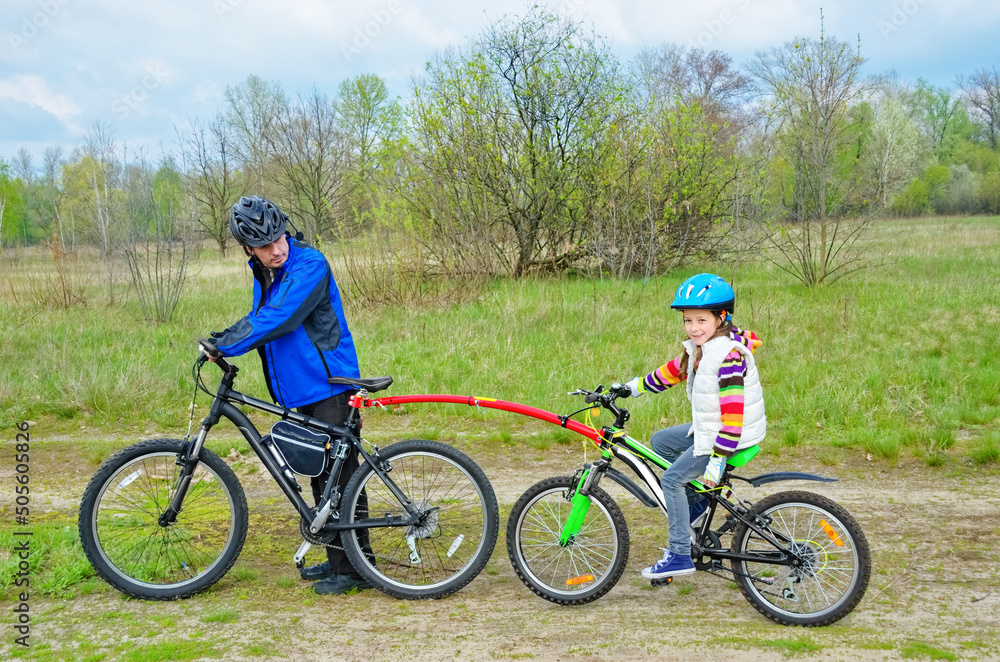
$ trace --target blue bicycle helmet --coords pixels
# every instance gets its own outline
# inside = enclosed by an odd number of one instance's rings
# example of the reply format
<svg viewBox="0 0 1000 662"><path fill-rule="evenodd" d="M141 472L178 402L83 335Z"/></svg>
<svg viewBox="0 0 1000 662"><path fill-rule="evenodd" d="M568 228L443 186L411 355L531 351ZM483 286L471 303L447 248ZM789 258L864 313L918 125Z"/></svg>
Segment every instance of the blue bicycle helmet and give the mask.
<svg viewBox="0 0 1000 662"><path fill-rule="evenodd" d="M689 278L682 283L678 289L671 308L679 310L688 309L701 309L715 311L725 310L732 316L735 302L735 293L731 286L722 278L714 274L702 273Z"/></svg>

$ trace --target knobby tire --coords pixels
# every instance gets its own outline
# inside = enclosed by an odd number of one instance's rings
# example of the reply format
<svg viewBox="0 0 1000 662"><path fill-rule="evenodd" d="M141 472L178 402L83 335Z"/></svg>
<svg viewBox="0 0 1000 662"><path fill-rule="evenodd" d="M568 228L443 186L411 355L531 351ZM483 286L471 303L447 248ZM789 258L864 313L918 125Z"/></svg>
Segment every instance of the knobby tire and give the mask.
<svg viewBox="0 0 1000 662"><path fill-rule="evenodd" d="M570 476L547 478L530 487L515 504L508 520L507 535L508 554L517 575L527 587L542 598L561 605L579 605L591 602L606 594L619 580L625 569L629 554L629 535L626 521L619 507L608 493L598 487L592 488L590 496L592 503L578 534L565 547L559 544L560 534L573 505L565 497L576 485Z"/></svg>
<svg viewBox="0 0 1000 662"><path fill-rule="evenodd" d="M83 551L99 576L122 593L137 598L151 600L173 600L189 597L207 589L224 576L236 561L244 544L248 526L247 504L243 490L235 474L221 458L204 447L176 521L163 528L158 522L175 492L182 468L175 463L183 442L175 439L158 439L140 442L122 450L103 463L86 487L80 507L78 524Z"/></svg>
<svg viewBox="0 0 1000 662"><path fill-rule="evenodd" d="M753 507L752 514L772 519L764 530L792 541L784 543L798 551L807 562L800 568L760 562L734 561L735 578L745 598L763 615L779 624L797 626L824 626L836 622L851 612L864 596L870 578L871 566L869 545L860 526L844 508L828 498L804 491L790 491L771 495L760 500ZM734 533L732 548L737 553L772 553L776 548L742 522Z"/></svg>
<svg viewBox="0 0 1000 662"><path fill-rule="evenodd" d="M391 596L404 599L441 598L459 590L473 580L486 565L495 547L499 526L498 504L491 485L485 474L468 456L447 445L425 440L410 440L397 443L380 450L379 457L393 468L387 475L423 515L419 524L403 527L372 528L367 530L369 548L365 548L365 530L347 530L340 535L344 550L357 571L378 589ZM368 464L364 464L354 474L346 487L340 516L349 523L366 517L407 516L405 509ZM420 561L413 561L407 538L411 534Z"/></svg>

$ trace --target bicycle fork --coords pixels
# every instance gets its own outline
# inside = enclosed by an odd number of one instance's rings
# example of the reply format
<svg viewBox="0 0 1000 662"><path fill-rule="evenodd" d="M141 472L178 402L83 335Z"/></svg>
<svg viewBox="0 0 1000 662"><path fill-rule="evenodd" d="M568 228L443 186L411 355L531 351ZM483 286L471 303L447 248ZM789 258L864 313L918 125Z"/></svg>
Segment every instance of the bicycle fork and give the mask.
<svg viewBox="0 0 1000 662"><path fill-rule="evenodd" d="M183 447L181 452L174 463L182 467L181 473L173 497L169 506L161 515L158 522L161 527L167 527L175 522L188 489L195 469L199 463L200 453L211 426L206 424L201 429L198 436L189 449L187 441Z"/></svg>
<svg viewBox="0 0 1000 662"><path fill-rule="evenodd" d="M610 459L602 457L592 465L587 465L578 473L580 478L576 480L576 487L571 502L571 509L560 535L559 542L560 546L565 547L573 543L589 511L591 504L590 494L592 489L597 486L600 480L610 463Z"/></svg>

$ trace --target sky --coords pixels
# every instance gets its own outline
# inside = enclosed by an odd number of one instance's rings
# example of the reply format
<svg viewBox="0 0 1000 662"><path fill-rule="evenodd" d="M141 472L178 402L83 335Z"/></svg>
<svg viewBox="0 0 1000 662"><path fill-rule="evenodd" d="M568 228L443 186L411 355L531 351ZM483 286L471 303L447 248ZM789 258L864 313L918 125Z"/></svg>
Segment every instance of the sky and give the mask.
<svg viewBox="0 0 1000 662"><path fill-rule="evenodd" d="M412 76L422 71L429 55L450 45L466 43L503 15L524 13L527 3L493 0L111 0L4 0L0 26L0 156L10 160L21 145L29 148L39 166L44 148L60 144L68 154L98 120L109 123L119 143L144 148L154 157L175 150L176 126L184 126L189 118L208 118L221 109L225 90L253 74L279 83L287 94L305 93L314 86L332 96L342 80L364 73L378 73L396 96L408 97ZM865 74L894 72L911 83L921 76L935 85L954 88L956 77L1000 64L1000 3L993 0L647 0L555 0L547 6L595 27L622 61L629 61L641 48L669 42L727 52L738 67L747 64L755 54L800 37L818 37L822 7L827 34L852 43L860 38Z"/></svg>

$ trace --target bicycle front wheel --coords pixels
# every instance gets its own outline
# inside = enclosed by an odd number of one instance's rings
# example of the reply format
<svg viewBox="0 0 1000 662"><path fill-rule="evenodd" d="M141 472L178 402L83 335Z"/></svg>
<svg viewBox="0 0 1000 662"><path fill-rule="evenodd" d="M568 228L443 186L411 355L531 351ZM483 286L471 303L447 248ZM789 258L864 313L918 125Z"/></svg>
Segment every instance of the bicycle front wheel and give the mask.
<svg viewBox="0 0 1000 662"><path fill-rule="evenodd" d="M802 558L801 566L780 565L766 562L767 557L776 558L776 547L745 524L740 524L734 533L733 548L736 553L759 556L762 561L733 561L737 583L746 599L767 618L783 625L824 626L835 622L851 612L863 597L869 581L871 566L868 543L859 525L845 509L828 498L808 492L790 491L768 496L755 504L752 513L765 522L760 528Z"/></svg>
<svg viewBox="0 0 1000 662"><path fill-rule="evenodd" d="M167 526L161 526L158 520L170 504L178 484L182 468L175 463L183 442L179 440L162 439L140 442L119 452L106 461L91 480L84 493L79 514L79 529L84 552L97 573L114 588L132 597L155 600L170 600L189 597L208 588L221 578L235 562L244 544L248 526L247 506L243 490L229 466L210 450L203 449L176 520Z"/></svg>
<svg viewBox="0 0 1000 662"><path fill-rule="evenodd" d="M573 478L563 476L545 479L528 489L515 504L508 521L507 536L508 555L517 575L534 593L552 602L564 605L576 605L588 603L604 595L617 583L625 569L629 554L629 535L625 519L619 507L608 493L597 487L591 489L591 505L578 533L564 546L560 544L561 533L573 506L567 497L575 486Z"/></svg>
<svg viewBox="0 0 1000 662"><path fill-rule="evenodd" d="M340 533L347 557L362 576L382 591L394 597L408 599L440 598L459 590L473 580L487 563L495 546L499 527L498 506L491 484L480 468L466 455L449 446L425 440L408 440L378 451L382 461L391 468L388 477L416 510L419 520L410 526L347 530ZM409 517L409 513L369 464L363 464L354 474L345 489L340 516L348 523L370 517Z"/></svg>

